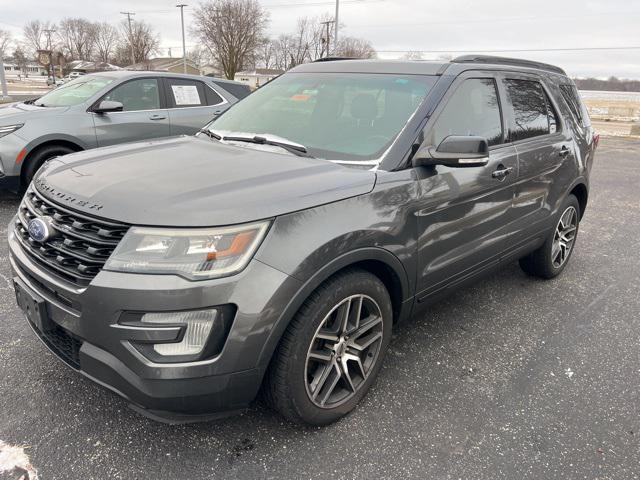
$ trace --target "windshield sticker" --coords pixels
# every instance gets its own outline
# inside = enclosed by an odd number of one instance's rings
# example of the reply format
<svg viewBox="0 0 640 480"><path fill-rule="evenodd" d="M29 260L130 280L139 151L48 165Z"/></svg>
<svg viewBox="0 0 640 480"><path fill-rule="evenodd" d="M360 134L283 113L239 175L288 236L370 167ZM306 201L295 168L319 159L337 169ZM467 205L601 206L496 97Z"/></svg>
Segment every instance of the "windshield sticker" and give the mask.
<svg viewBox="0 0 640 480"><path fill-rule="evenodd" d="M201 104L199 94L196 85L171 85L176 105L197 105Z"/></svg>
<svg viewBox="0 0 640 480"><path fill-rule="evenodd" d="M311 97L311 95L301 94L296 94L291 97L291 100L295 101L299 101L303 102L304 101L308 101Z"/></svg>

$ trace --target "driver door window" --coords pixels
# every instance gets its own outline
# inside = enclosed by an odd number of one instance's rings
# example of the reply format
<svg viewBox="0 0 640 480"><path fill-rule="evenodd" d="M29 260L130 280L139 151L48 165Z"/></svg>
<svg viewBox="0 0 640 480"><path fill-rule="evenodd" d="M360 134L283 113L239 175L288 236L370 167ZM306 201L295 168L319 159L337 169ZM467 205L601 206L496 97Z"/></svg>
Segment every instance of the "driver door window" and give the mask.
<svg viewBox="0 0 640 480"><path fill-rule="evenodd" d="M472 78L464 81L449 100L439 116L431 132L430 144L436 146L440 144L444 138L452 135L479 136L487 139L489 146L503 143L503 130L497 90L495 80L488 78Z"/></svg>
<svg viewBox="0 0 640 480"><path fill-rule="evenodd" d="M104 97L103 100L115 101L123 104L123 112L132 111L155 110L160 108L160 98L158 80L154 78L145 78L143 79L133 80L122 84L115 88Z"/></svg>
<svg viewBox="0 0 640 480"><path fill-rule="evenodd" d="M158 78L139 78L118 85L100 100L119 101L123 106L123 111L103 114L92 114L98 146L103 146L169 136L171 133L168 113L161 103L160 84Z"/></svg>

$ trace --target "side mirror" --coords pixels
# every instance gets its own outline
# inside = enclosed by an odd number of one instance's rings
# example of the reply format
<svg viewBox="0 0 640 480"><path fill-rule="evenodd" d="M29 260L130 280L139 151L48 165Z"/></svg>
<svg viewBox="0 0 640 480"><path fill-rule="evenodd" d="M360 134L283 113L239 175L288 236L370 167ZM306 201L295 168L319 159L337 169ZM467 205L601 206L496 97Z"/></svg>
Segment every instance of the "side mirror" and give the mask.
<svg viewBox="0 0 640 480"><path fill-rule="evenodd" d="M119 112L123 111L124 107L121 102L106 100L102 100L96 108L93 109L93 112L101 114L112 112Z"/></svg>
<svg viewBox="0 0 640 480"><path fill-rule="evenodd" d="M489 149L487 140L485 138L476 136L457 136L453 135L445 138L437 148L430 146L423 146L417 151L412 160L413 167L426 166L442 165L450 167L473 167L484 166L488 163Z"/></svg>

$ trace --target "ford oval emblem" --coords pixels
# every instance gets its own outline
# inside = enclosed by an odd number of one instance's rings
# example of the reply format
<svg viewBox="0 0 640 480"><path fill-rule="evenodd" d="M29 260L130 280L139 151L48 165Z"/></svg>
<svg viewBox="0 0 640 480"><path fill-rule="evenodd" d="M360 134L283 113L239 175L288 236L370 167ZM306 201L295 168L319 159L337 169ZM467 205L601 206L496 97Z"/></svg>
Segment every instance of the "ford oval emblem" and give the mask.
<svg viewBox="0 0 640 480"><path fill-rule="evenodd" d="M36 241L41 243L45 242L55 236L55 231L52 225L54 220L50 217L37 217L30 220L27 227L28 233L31 238Z"/></svg>

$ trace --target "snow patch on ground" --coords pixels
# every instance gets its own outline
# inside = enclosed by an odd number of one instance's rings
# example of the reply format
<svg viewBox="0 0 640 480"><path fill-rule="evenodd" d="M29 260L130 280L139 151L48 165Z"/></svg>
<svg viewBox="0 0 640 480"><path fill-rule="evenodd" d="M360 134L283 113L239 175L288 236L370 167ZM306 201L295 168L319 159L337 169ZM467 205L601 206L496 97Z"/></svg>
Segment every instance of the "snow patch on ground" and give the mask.
<svg viewBox="0 0 640 480"><path fill-rule="evenodd" d="M11 479L20 480L37 480L38 478L37 472L31 464L28 455L24 452L25 448L23 447L9 445L0 440L0 474L8 473Z"/></svg>

